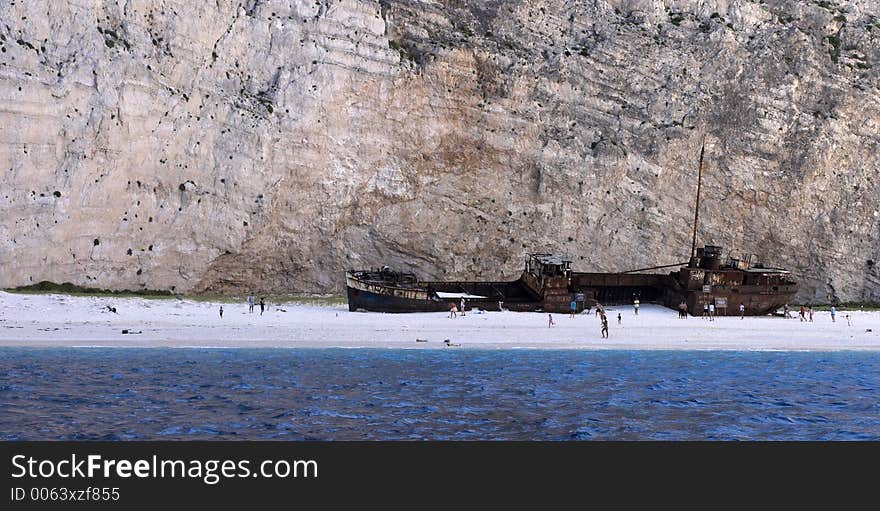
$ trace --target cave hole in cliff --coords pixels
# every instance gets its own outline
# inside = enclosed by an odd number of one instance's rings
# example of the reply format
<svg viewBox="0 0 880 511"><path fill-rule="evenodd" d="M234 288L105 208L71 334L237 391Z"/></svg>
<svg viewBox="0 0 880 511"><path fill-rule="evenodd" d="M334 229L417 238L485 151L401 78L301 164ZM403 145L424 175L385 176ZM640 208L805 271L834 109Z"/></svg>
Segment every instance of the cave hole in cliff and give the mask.
<svg viewBox="0 0 880 511"><path fill-rule="evenodd" d="M98 246L100 243L99 239L95 238L93 241L93 246Z"/></svg>

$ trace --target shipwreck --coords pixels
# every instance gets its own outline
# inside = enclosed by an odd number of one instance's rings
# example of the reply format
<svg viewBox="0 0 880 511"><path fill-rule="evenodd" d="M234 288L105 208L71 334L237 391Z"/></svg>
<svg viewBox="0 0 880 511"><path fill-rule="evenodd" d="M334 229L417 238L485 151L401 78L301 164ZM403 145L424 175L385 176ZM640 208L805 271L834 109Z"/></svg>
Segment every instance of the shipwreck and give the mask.
<svg viewBox="0 0 880 511"><path fill-rule="evenodd" d="M692 315L703 314L704 305L713 304L717 315L739 315L742 303L745 315L764 315L772 313L792 301L797 291L797 284L788 270L767 266L757 261L755 256L723 258L723 247L712 245L696 246L700 194L705 144L701 147L690 259L686 262L614 273L584 272L573 271L571 257L535 252L526 256L524 269L518 279L510 281L421 281L412 273L396 271L388 267L368 270L350 270L345 273L349 311L424 312L449 311L453 305L486 310L539 311L555 313L568 313L573 301L578 312L598 305L616 305L630 303L637 299L642 303L658 303L674 309L685 308ZM674 267L678 269L665 273L649 272Z"/></svg>

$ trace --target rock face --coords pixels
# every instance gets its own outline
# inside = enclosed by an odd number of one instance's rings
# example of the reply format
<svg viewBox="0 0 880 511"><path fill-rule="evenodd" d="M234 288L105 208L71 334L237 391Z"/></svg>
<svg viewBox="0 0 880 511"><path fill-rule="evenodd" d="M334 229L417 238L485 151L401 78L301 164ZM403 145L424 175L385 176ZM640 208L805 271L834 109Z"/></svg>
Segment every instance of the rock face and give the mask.
<svg viewBox="0 0 880 511"><path fill-rule="evenodd" d="M342 292L343 270L388 264L432 278L514 278L527 251L572 254L576 271L616 271L684 261L689 256L699 150L705 138L706 159L698 239L792 269L801 284L800 301L880 301L880 5L875 1L742 0L536 0L413 0L127 1L61 2L3 1L0 18L0 286L11 287L46 280L115 289L169 289L179 292Z"/></svg>

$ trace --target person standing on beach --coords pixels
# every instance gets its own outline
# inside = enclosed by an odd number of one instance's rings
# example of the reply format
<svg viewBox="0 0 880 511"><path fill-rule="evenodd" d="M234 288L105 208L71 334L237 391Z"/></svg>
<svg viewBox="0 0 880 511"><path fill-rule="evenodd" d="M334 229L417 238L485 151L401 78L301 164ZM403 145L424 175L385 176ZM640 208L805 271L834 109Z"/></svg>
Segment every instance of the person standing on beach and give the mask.
<svg viewBox="0 0 880 511"><path fill-rule="evenodd" d="M703 304L703 319L707 319L709 314L709 305L707 304Z"/></svg>
<svg viewBox="0 0 880 511"><path fill-rule="evenodd" d="M709 319L710 321L714 321L715 311L715 306L713 302L708 305L709 309Z"/></svg>
<svg viewBox="0 0 880 511"><path fill-rule="evenodd" d="M452 302L450 309L450 311L449 318L453 318L457 317L457 308L455 304L453 303Z"/></svg>
<svg viewBox="0 0 880 511"><path fill-rule="evenodd" d="M640 302L638 298L635 298L633 305L634 305L634 314L637 315L638 315L639 308Z"/></svg>
<svg viewBox="0 0 880 511"><path fill-rule="evenodd" d="M609 333L608 330L608 323L606 315L603 313L601 316L601 320L602 326L601 330L602 338L608 338Z"/></svg>
<svg viewBox="0 0 880 511"><path fill-rule="evenodd" d="M679 318L686 319L687 317L687 305L684 301L679 304Z"/></svg>
<svg viewBox="0 0 880 511"><path fill-rule="evenodd" d="M219 316L222 320L223 314L223 308L222 304L219 308Z"/></svg>
<svg viewBox="0 0 880 511"><path fill-rule="evenodd" d="M804 306L802 305L799 312L800 320L802 322L806 321L806 317L805 316L806 310Z"/></svg>
<svg viewBox="0 0 880 511"><path fill-rule="evenodd" d="M618 323L620 326L622 319L620 312L619 314L618 312L617 321L618 319Z"/></svg>
<svg viewBox="0 0 880 511"><path fill-rule="evenodd" d="M249 307L249 313L253 313L254 303L254 297L253 295L249 295L247 299L247 300Z"/></svg>
<svg viewBox="0 0 880 511"><path fill-rule="evenodd" d="M812 306L810 306L809 309L809 322L813 322L813 318L814 312Z"/></svg>
<svg viewBox="0 0 880 511"><path fill-rule="evenodd" d="M262 316L265 309L265 306L264 297L261 297L260 300L259 305L260 303L260 315Z"/></svg>
<svg viewBox="0 0 880 511"><path fill-rule="evenodd" d="M553 315L548 313L548 328L549 328L556 324L555 323L552 317L552 316Z"/></svg>
<svg viewBox="0 0 880 511"><path fill-rule="evenodd" d="M830 313L833 324L835 322L836 310L834 306L832 305L830 309Z"/></svg>
<svg viewBox="0 0 880 511"><path fill-rule="evenodd" d="M743 303L740 303L739 308L741 319L745 319L744 318L745 307Z"/></svg>
<svg viewBox="0 0 880 511"><path fill-rule="evenodd" d="M460 301L460 306L461 316L465 317L465 299L462 297Z"/></svg>
<svg viewBox="0 0 880 511"><path fill-rule="evenodd" d="M850 325L851 327L850 314L846 314L846 316L845 316L849 327Z"/></svg>
<svg viewBox="0 0 880 511"><path fill-rule="evenodd" d="M573 299L570 303L570 317L574 319L575 315L577 307L577 302Z"/></svg>

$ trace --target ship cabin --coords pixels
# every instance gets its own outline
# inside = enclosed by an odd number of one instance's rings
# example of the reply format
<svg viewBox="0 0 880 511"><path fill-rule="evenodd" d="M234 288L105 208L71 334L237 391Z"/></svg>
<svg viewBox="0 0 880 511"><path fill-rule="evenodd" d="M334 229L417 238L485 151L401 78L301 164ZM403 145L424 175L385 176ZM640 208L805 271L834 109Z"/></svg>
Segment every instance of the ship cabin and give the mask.
<svg viewBox="0 0 880 511"><path fill-rule="evenodd" d="M417 286L418 280L415 274L406 272L397 271L386 265L379 268L375 268L368 271L363 271L353 272L360 279L365 282L377 283L395 287L408 288Z"/></svg>
<svg viewBox="0 0 880 511"><path fill-rule="evenodd" d="M572 274L571 267L572 260L566 256L541 253L534 253L527 256L525 269L520 279L533 294L541 298L542 308L549 311L568 311L568 305L572 298L570 287Z"/></svg>
<svg viewBox="0 0 880 511"><path fill-rule="evenodd" d="M538 278L545 277L570 277L572 260L565 256L540 253L528 255L526 261L526 272Z"/></svg>

